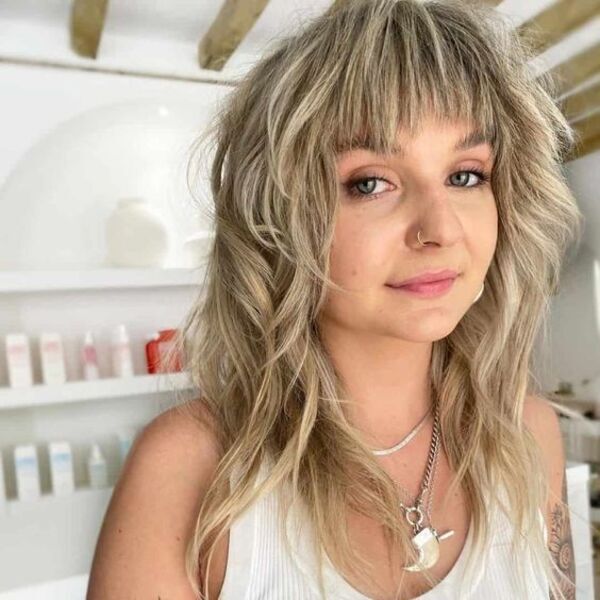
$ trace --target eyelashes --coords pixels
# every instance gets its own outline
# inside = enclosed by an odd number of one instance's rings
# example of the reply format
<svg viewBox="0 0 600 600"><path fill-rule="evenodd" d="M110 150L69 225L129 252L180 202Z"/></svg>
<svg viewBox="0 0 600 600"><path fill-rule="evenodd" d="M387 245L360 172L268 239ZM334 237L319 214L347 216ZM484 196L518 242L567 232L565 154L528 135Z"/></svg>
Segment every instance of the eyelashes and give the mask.
<svg viewBox="0 0 600 600"><path fill-rule="evenodd" d="M373 173L368 175L359 177L348 181L344 185L347 194L352 197L365 198L375 198L386 192L373 193L371 192L364 193L357 191L356 187L360 184L371 181L382 181L390 183L382 174ZM451 176L464 173L476 175L479 180L473 185L457 185L452 187L472 189L488 184L490 180L490 175L482 170L474 168L455 171Z"/></svg>

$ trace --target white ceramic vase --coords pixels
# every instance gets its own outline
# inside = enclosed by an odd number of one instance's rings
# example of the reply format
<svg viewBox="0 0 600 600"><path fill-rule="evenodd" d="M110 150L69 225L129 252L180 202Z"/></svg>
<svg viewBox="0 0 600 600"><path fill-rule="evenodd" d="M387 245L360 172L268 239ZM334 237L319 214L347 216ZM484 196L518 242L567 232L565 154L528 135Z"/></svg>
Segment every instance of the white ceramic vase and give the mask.
<svg viewBox="0 0 600 600"><path fill-rule="evenodd" d="M182 255L181 266L185 268L197 268L203 266L207 259L213 243L214 235L213 231L201 231L188 237L185 241L182 247Z"/></svg>
<svg viewBox="0 0 600 600"><path fill-rule="evenodd" d="M137 197L120 199L117 206L106 221L107 262L113 266L128 267L162 267L169 251L170 241L168 228L159 214L150 205L147 200Z"/></svg>

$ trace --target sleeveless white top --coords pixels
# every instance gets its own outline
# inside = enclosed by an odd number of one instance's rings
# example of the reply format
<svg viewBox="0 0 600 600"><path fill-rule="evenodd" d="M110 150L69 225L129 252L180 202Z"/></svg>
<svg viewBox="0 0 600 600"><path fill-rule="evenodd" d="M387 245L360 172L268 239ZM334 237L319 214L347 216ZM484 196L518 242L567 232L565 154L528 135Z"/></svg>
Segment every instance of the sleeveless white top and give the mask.
<svg viewBox="0 0 600 600"><path fill-rule="evenodd" d="M282 539L283 534L278 516L278 493L272 492L255 502L233 522L230 530L228 555L225 576L219 600L321 600L317 579L317 566L315 554L305 533L296 538L293 528L287 528L294 552L291 556ZM465 564L472 542L473 528L471 524L461 554L447 575L434 587L412 600L471 599L501 600L524 597L528 600L549 600L549 585L542 573L537 575L532 562L524 560L529 588L525 596L520 595L514 573L514 567L509 560L511 523L500 509L494 512L492 520L493 540L475 569L471 587L467 590L460 588L460 584L465 578ZM335 568L325 553L323 572L327 600L372 600L353 587ZM546 543L547 529L542 511L538 510ZM260 475L264 478L264 464Z"/></svg>

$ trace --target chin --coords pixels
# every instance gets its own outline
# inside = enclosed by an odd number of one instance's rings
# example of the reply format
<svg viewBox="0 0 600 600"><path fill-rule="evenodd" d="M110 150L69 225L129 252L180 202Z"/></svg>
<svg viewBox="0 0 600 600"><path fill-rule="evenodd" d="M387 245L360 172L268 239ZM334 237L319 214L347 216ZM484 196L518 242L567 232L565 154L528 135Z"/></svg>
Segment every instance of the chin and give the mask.
<svg viewBox="0 0 600 600"><path fill-rule="evenodd" d="M456 328L457 322L453 320L452 322L443 322L438 319L437 322L427 322L427 319L422 319L420 323L412 323L410 327L402 328L401 332L396 330L395 337L400 337L403 339L417 343L425 343L437 341L446 337Z"/></svg>

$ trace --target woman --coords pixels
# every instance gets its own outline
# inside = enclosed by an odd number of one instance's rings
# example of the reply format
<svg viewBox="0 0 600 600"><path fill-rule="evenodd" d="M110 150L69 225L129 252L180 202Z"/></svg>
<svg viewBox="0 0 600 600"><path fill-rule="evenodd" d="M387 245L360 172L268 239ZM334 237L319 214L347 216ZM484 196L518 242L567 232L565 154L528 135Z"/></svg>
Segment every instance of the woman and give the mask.
<svg viewBox="0 0 600 600"><path fill-rule="evenodd" d="M581 216L560 170L573 141L572 131L552 99L552 81L529 72L527 46L493 10L468 4L409 0L347 0L278 44L234 89L215 126L217 145L212 171L216 237L208 265L204 296L187 316L179 344L203 397L166 412L147 426L134 445L111 500L97 546L88 598L356 599L467 598L575 598L575 576L565 482L565 461L556 411L535 389L530 374L532 347L556 288L567 248L580 234ZM432 272L437 283L407 284L407 280Z"/></svg>

